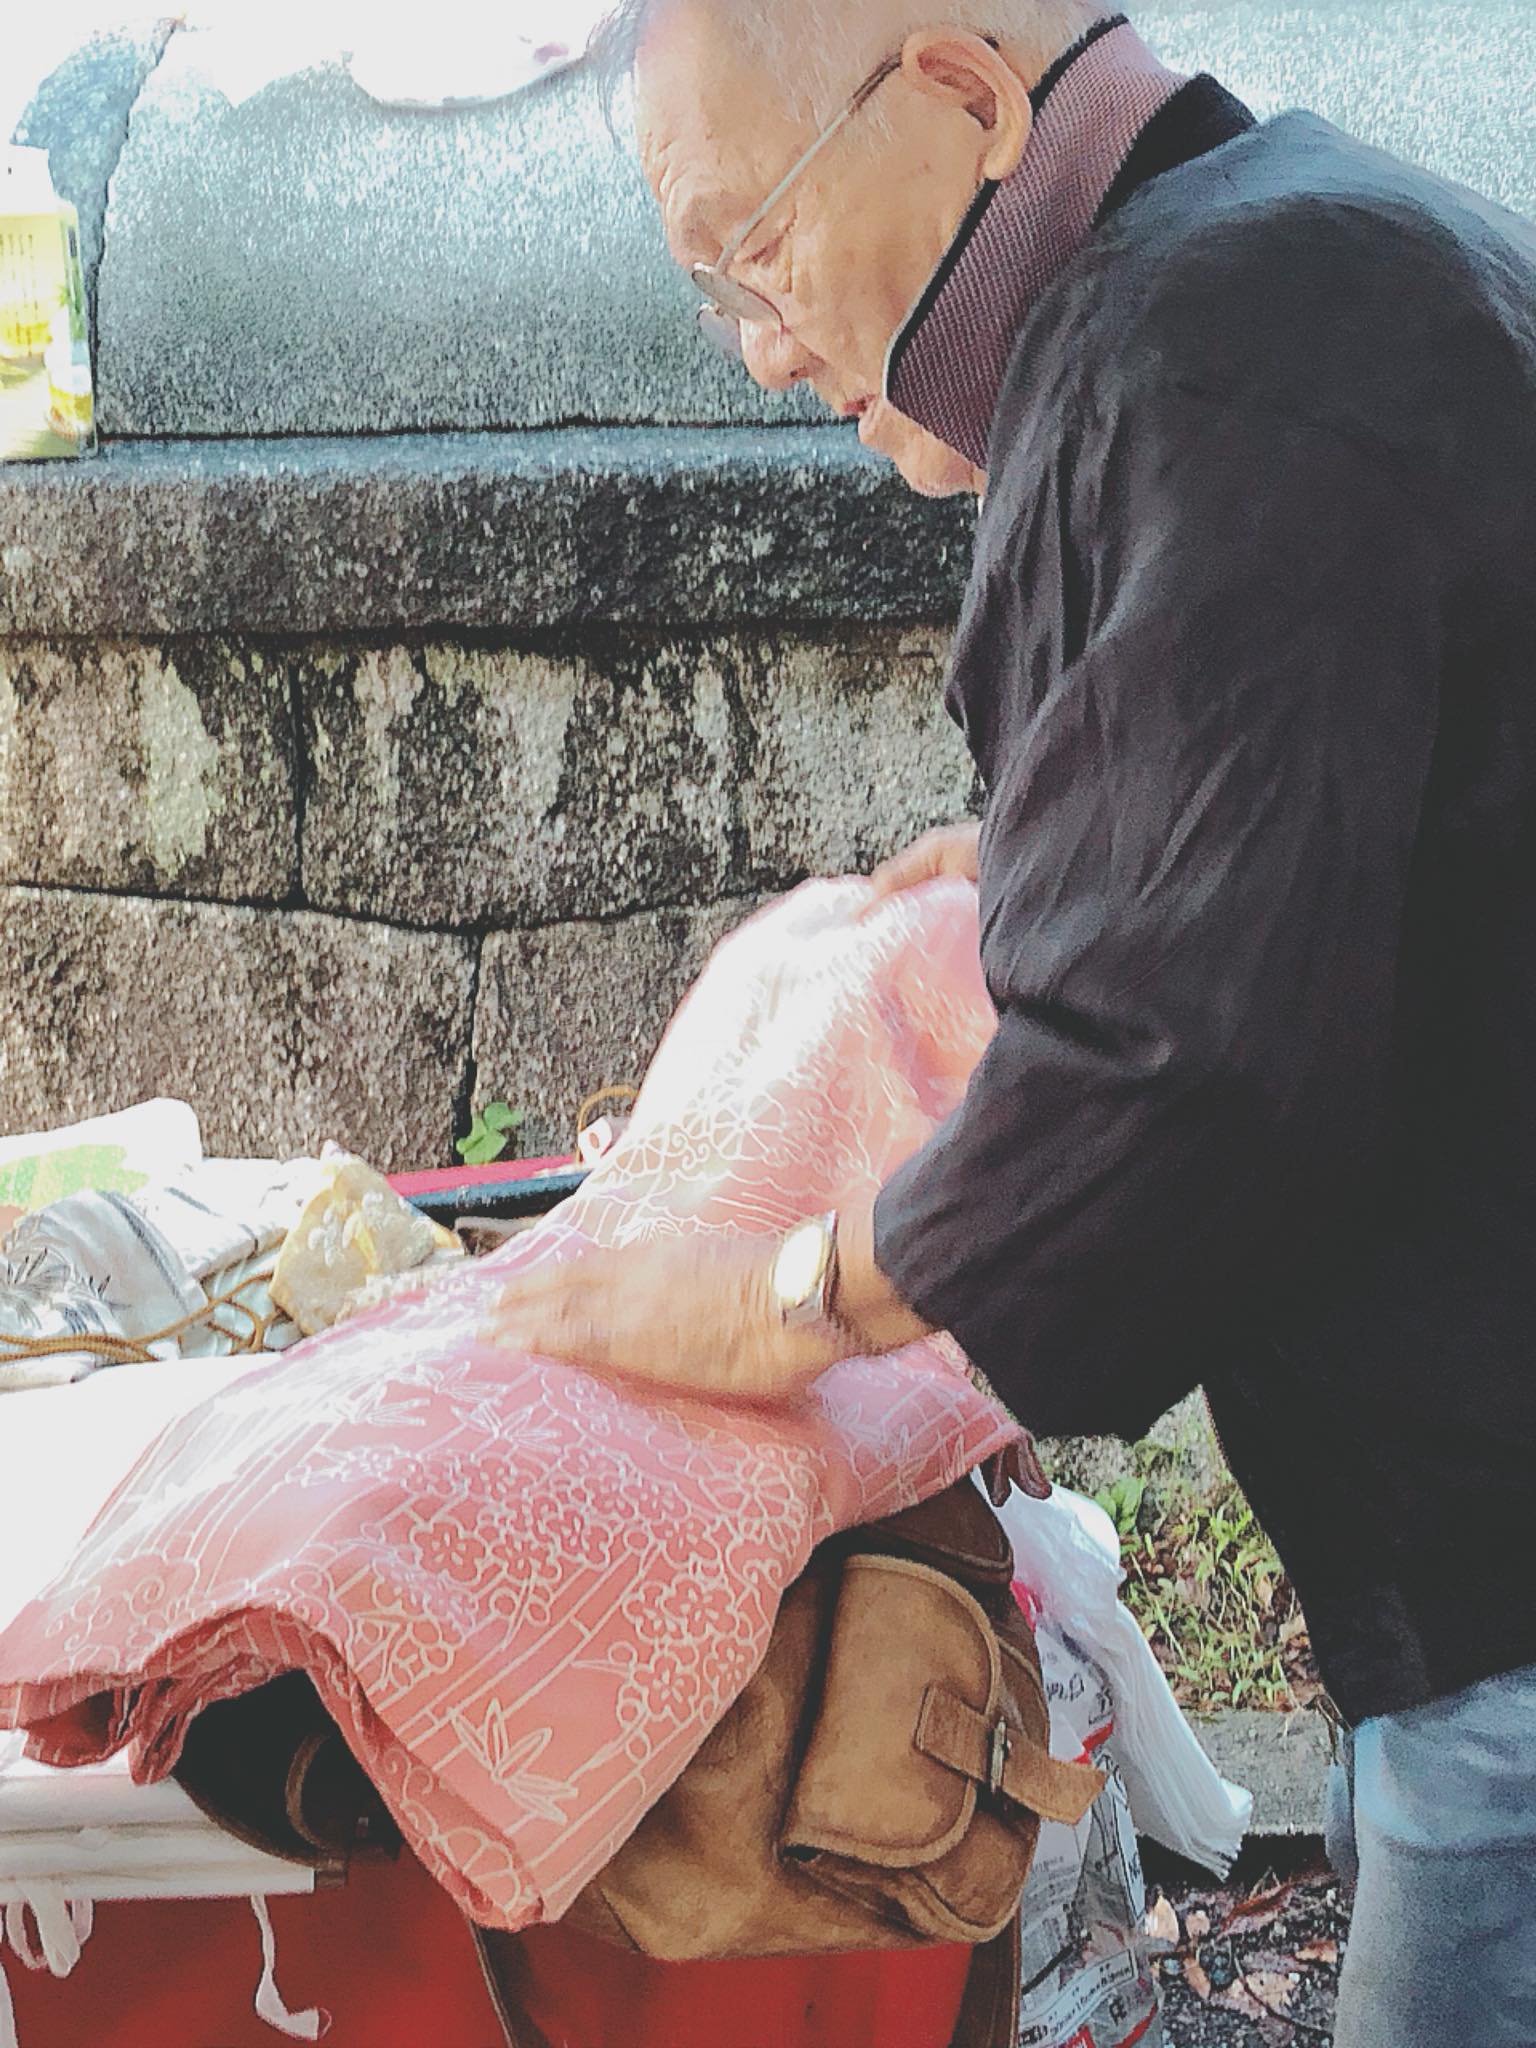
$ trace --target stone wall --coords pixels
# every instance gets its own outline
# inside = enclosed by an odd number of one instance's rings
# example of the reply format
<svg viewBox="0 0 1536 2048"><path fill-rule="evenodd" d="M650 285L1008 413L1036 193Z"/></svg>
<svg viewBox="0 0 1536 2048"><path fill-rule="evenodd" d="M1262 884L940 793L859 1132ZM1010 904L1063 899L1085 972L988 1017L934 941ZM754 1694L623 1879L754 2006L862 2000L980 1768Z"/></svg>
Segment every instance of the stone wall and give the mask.
<svg viewBox="0 0 1536 2048"><path fill-rule="evenodd" d="M376 104L302 25L165 21L96 33L39 90L15 138L48 150L55 184L80 207L105 448L91 463L0 466L0 1134L165 1091L190 1098L214 1148L281 1152L339 1136L390 1167L445 1159L473 1104L500 1094L529 1112L528 1144L562 1146L587 1088L637 1075L671 1005L719 932L754 902L808 874L864 866L924 826L965 809L972 778L938 702L944 640L965 580L968 514L913 498L802 393L767 397L697 342L691 289L666 258L655 210L581 69L496 103L431 114ZM1536 203L1529 97L1536 18L1527 0L1172 0L1137 17L1173 64L1215 70L1263 115L1297 102L1529 211Z"/></svg>
<svg viewBox="0 0 1536 2048"><path fill-rule="evenodd" d="M249 1153L308 1149L336 1136L390 1169L445 1161L473 1103L500 1096L525 1109L529 1149L566 1149L580 1099L599 1084L638 1079L669 1012L717 938L759 900L811 874L862 869L918 831L967 808L972 774L940 701L946 635L932 626L812 628L392 638L0 639L0 900L7 971L0 979L0 1133L71 1119L164 1091L194 1103L211 1149Z"/></svg>
<svg viewBox="0 0 1536 2048"><path fill-rule="evenodd" d="M166 1091L192 1101L213 1150L281 1154L337 1137L389 1169L449 1162L476 1105L501 1097L526 1111L525 1150L568 1150L580 1101L599 1085L637 1080L675 1003L720 934L763 898L813 874L858 869L970 802L972 771L940 702L947 627L963 586L970 515L914 498L841 427L712 427L113 441L90 463L0 467L0 1134L51 1124Z"/></svg>

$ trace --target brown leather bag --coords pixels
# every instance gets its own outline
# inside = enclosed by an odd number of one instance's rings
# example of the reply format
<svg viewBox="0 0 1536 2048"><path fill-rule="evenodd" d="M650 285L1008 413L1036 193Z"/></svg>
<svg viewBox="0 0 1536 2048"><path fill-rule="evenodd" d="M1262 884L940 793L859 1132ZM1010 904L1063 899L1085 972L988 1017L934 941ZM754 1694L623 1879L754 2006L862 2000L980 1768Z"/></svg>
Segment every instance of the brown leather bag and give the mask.
<svg viewBox="0 0 1536 2048"><path fill-rule="evenodd" d="M976 1948L954 2048L1013 2048L1019 1995L1018 1907L1043 1817L1077 1823L1103 1785L1100 1772L1049 1757L1048 1719L1033 1636L1011 1595L1012 1559L1006 1536L975 1486L964 1481L930 1501L822 1544L783 1600L762 1666L680 1777L568 1911L565 1923L661 1959L807 1954L964 1942ZM210 1707L193 1722L176 1775L203 1808L246 1840L339 1877L349 1856L397 1845L393 1824L305 1677L292 1673L246 1696ZM510 2048L549 2048L522 2010L520 1938L502 1931L472 1930Z"/></svg>
<svg viewBox="0 0 1536 2048"><path fill-rule="evenodd" d="M1103 1786L1100 1772L1050 1757L1048 1717L1033 1636L1011 1594L1012 1556L1005 1534L976 1487L964 1481L931 1501L823 1544L783 1600L764 1663L684 1772L564 1916L564 1923L648 1956L671 1960L839 1952L964 1941L977 1947L956 2048L1012 2044L1018 2007L1018 1908L1043 1818L1076 1824ZM476 1929L483 1965L512 2048L541 2048L540 2037L519 2014L520 1954L516 1935Z"/></svg>

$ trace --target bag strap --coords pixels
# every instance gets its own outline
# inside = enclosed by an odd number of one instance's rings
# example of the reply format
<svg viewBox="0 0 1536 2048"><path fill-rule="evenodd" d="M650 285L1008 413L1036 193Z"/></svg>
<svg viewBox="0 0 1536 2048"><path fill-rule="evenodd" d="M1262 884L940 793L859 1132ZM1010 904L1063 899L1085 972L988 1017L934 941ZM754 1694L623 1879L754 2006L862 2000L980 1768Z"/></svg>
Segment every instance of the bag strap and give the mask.
<svg viewBox="0 0 1536 2048"><path fill-rule="evenodd" d="M1041 1499L1049 1498L1053 1489L1040 1462L1033 1437L1029 1431L1021 1430L1019 1436L987 1460L978 1468L989 1499L996 1509L1006 1506L1014 1487L1031 1497Z"/></svg>
<svg viewBox="0 0 1536 2048"><path fill-rule="evenodd" d="M485 1986L507 2048L552 2048L546 2036L526 2014L519 1991L525 1967L519 1935L503 1930L488 1930L469 1920L466 1912L465 1920L474 1946Z"/></svg>
<svg viewBox="0 0 1536 2048"><path fill-rule="evenodd" d="M1021 2000L1022 1948L1021 1907L1002 1931L990 1941L974 1948L960 2010L949 2048L1016 2048Z"/></svg>
<svg viewBox="0 0 1536 2048"><path fill-rule="evenodd" d="M914 1738L915 1746L923 1753L989 1791L1045 1819L1075 1826L1086 1814L1106 1782L1104 1774L1093 1767L1054 1759L1042 1745L1000 1715L988 1718L943 1684L931 1684L925 1691Z"/></svg>
<svg viewBox="0 0 1536 2048"><path fill-rule="evenodd" d="M249 1289L271 1283L276 1268L255 1272L163 1329L134 1338L97 1332L69 1333L45 1337L0 1332L0 1365L58 1356L86 1355L105 1365L160 1362L153 1346L180 1338L185 1332L204 1324L231 1341L231 1356L264 1352L271 1327L285 1320L284 1312L274 1307L264 1314L237 1298ZM246 1318L249 1328L235 1332L214 1320L221 1307Z"/></svg>

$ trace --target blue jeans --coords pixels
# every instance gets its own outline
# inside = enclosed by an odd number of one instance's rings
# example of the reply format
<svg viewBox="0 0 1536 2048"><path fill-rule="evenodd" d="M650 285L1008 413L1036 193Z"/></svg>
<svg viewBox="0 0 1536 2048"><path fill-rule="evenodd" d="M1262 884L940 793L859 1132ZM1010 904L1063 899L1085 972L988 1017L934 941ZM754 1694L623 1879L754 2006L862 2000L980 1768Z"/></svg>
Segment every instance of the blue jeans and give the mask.
<svg viewBox="0 0 1536 2048"><path fill-rule="evenodd" d="M1333 2048L1536 2048L1536 1670L1535 1666L1484 1682L1418 1709L1365 1721L1356 1729L1330 1779L1326 1837L1333 1865L1356 1893L1341 1984Z"/></svg>

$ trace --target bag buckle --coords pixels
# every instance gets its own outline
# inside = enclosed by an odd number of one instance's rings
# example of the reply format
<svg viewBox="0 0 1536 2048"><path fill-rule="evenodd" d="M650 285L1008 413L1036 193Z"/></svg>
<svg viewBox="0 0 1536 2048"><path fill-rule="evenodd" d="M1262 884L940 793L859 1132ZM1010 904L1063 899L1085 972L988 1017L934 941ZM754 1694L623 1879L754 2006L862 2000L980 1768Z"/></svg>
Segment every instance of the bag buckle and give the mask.
<svg viewBox="0 0 1536 2048"><path fill-rule="evenodd" d="M994 1798L1001 1793L1010 1750L1010 1729L1005 1719L1000 1716L991 1733L987 1775L987 1790Z"/></svg>

